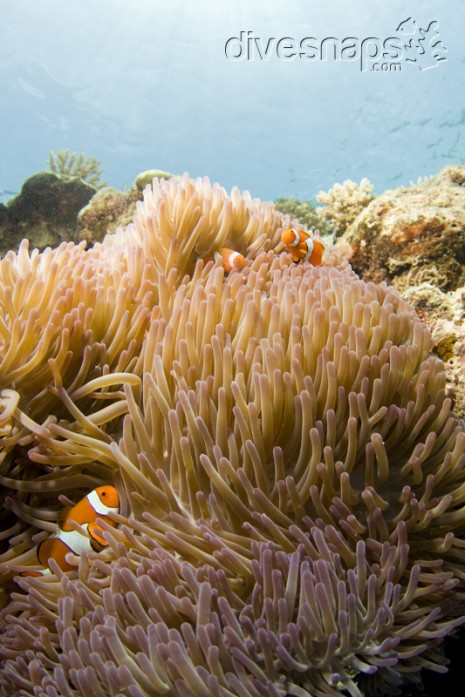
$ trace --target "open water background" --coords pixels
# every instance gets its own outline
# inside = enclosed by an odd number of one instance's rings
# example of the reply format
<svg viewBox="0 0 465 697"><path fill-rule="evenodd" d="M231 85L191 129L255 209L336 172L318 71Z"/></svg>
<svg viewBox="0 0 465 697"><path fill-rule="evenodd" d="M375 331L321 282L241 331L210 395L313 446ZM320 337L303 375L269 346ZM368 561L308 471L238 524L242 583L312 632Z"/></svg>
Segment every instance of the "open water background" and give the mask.
<svg viewBox="0 0 465 697"><path fill-rule="evenodd" d="M310 198L336 181L369 177L378 192L436 172L447 163L465 163L465 45L465 5L461 0L400 2L285 0L226 0L64 0L2 0L0 30L0 200L7 201L29 175L44 168L50 150L65 149L97 156L104 167L104 178L115 187L130 185L138 172L151 168L208 176L229 188L235 185L267 200L282 195ZM274 50L268 60L228 60L224 52L227 39L244 33L265 43L270 38L334 38L336 45L351 36L360 43L369 36L380 41L398 35L397 25L411 16L420 30L436 20L447 59L424 71L403 56L400 71L361 69L361 59L326 60L278 59Z"/></svg>

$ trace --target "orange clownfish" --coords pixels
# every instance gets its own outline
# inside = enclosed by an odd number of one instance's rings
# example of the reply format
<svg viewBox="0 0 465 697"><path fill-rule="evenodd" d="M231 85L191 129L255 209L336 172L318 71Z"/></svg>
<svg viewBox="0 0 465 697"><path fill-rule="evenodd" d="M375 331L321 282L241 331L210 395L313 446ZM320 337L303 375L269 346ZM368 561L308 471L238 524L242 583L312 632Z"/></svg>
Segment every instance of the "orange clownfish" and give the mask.
<svg viewBox="0 0 465 697"><path fill-rule="evenodd" d="M110 512L119 512L119 497L116 488L111 485L105 485L96 488L74 506L68 510L57 533L40 543L37 550L38 558L43 567L49 567L49 559L53 558L60 568L65 572L75 568L66 561L65 557L70 551L79 556L82 551L97 551L108 544L102 536L103 531L97 522L97 518L105 519L109 525L115 526L117 524L106 518ZM85 536L70 526L71 519L87 531L89 536Z"/></svg>
<svg viewBox="0 0 465 697"><path fill-rule="evenodd" d="M241 270L245 266L246 262L245 257L240 253L228 248L220 248L211 255L206 258L205 261L209 261L213 259L216 262L221 260L224 270L229 273L232 270Z"/></svg>
<svg viewBox="0 0 465 697"><path fill-rule="evenodd" d="M313 265L317 266L321 265L324 248L319 240L313 238L313 236L302 230L298 231L293 228L288 228L282 232L281 238L287 250L291 255L294 262L305 261L310 261Z"/></svg>

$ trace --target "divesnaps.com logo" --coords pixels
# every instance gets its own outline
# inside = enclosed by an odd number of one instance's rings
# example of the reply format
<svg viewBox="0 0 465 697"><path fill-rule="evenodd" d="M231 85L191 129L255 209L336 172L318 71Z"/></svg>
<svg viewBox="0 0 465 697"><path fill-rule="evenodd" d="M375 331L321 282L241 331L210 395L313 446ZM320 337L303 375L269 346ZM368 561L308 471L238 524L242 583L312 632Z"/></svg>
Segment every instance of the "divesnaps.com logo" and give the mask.
<svg viewBox="0 0 465 697"><path fill-rule="evenodd" d="M441 62L445 62L447 49L440 38L437 21L431 21L424 29L410 16L397 26L394 35L382 39L372 36L361 39L353 36L341 38L330 36L321 39L309 36L298 39L288 36L263 38L256 36L252 30L241 30L238 36L228 38L225 44L225 56L229 61L269 61L273 59L288 61L294 60L332 62L358 62L361 71L392 72L402 71L404 65L410 65L424 71L438 67Z"/></svg>

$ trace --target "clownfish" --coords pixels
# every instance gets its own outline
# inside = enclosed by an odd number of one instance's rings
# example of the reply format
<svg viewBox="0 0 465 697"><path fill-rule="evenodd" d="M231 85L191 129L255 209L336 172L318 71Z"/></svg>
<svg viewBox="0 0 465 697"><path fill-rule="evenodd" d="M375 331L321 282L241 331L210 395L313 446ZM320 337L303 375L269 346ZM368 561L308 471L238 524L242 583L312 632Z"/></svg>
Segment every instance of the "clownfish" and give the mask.
<svg viewBox="0 0 465 697"><path fill-rule="evenodd" d="M305 261L310 261L313 265L317 266L321 265L324 248L319 240L315 239L308 233L302 230L298 231L293 228L288 228L282 232L281 237L286 249L291 255L294 262Z"/></svg>
<svg viewBox="0 0 465 697"><path fill-rule="evenodd" d="M99 551L101 547L109 545L102 536L103 531L97 522L97 518L105 519L108 524L115 527L116 523L106 518L110 512L119 512L119 496L115 487L111 485L105 485L96 488L70 509L66 513L57 533L40 543L37 550L38 559L43 567L49 569L49 560L53 559L64 572L75 568L66 561L66 555L71 552L79 556L82 551ZM71 520L78 524L87 531L88 537L82 534L70 525Z"/></svg>
<svg viewBox="0 0 465 697"><path fill-rule="evenodd" d="M220 248L211 255L206 258L205 261L209 261L213 259L216 262L221 260L224 270L229 273L232 270L240 270L245 267L246 262L245 257L240 253L228 248Z"/></svg>

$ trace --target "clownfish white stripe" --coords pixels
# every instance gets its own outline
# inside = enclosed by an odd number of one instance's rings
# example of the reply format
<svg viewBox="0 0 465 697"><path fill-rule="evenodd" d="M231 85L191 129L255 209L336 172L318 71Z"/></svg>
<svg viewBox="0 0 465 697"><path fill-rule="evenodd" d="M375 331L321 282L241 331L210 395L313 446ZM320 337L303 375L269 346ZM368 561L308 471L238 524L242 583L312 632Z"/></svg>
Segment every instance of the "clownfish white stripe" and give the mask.
<svg viewBox="0 0 465 697"><path fill-rule="evenodd" d="M308 251L305 257L305 260L308 260L312 256L314 248L313 240L310 236L309 238L305 240Z"/></svg>
<svg viewBox="0 0 465 697"><path fill-rule="evenodd" d="M289 242L289 246L295 247L299 245L300 239L298 233L294 230L293 229L294 237L294 241L290 243Z"/></svg>
<svg viewBox="0 0 465 697"><path fill-rule="evenodd" d="M119 508L115 507L109 507L104 504L100 498L96 490L92 490L86 497L89 503L94 510L99 516L106 515L111 512L118 513Z"/></svg>
<svg viewBox="0 0 465 697"><path fill-rule="evenodd" d="M91 552L92 550L90 539L87 535L82 535L78 530L65 531L60 529L56 534L55 539L58 539L64 543L74 554L79 555L84 551L87 552ZM88 525L87 524L80 526L84 529L87 530Z"/></svg>
<svg viewBox="0 0 465 697"><path fill-rule="evenodd" d="M242 256L237 252L235 251L230 254L229 261L231 266L234 266L234 261L237 257Z"/></svg>

